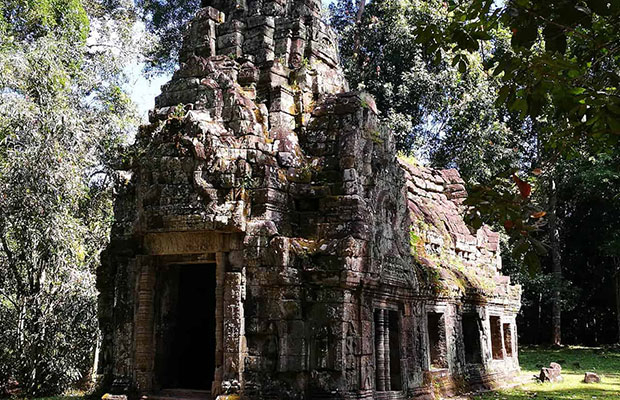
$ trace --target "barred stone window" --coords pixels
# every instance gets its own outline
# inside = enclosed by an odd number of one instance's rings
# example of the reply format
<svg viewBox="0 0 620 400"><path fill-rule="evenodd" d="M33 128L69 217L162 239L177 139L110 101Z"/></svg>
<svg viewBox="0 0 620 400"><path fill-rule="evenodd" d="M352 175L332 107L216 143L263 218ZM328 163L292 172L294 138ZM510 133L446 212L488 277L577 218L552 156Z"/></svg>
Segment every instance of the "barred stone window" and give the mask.
<svg viewBox="0 0 620 400"><path fill-rule="evenodd" d="M395 391L402 390L401 368L400 335L399 316L398 311L382 309L376 309L374 314L375 336L376 386L376 391Z"/></svg>
<svg viewBox="0 0 620 400"><path fill-rule="evenodd" d="M446 332L444 313L430 312L427 314L429 346L430 354L430 365L431 369L443 369L448 368Z"/></svg>
<svg viewBox="0 0 620 400"><path fill-rule="evenodd" d="M492 349L492 355L494 360L500 360L504 358L503 351L502 337L501 328L502 328L500 318L499 316L490 316L491 341Z"/></svg>
<svg viewBox="0 0 620 400"><path fill-rule="evenodd" d="M463 314L462 321L463 337L466 363L473 364L482 362L480 336L480 327L478 315L474 313Z"/></svg>
<svg viewBox="0 0 620 400"><path fill-rule="evenodd" d="M512 325L509 323L504 323L503 326L504 342L505 352L507 357L512 357L513 353L512 336Z"/></svg>

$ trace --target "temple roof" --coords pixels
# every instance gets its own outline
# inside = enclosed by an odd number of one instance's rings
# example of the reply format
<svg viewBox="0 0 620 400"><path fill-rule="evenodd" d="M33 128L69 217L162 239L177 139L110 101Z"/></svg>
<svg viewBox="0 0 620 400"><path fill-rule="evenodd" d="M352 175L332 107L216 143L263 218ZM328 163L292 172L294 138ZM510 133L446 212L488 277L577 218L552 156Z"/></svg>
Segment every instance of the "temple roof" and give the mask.
<svg viewBox="0 0 620 400"><path fill-rule="evenodd" d="M409 160L399 157L399 163L405 174L406 179L408 204L412 223L410 232L412 253L424 270L429 274L428 278L436 291L448 295L471 293L478 293L486 296L505 295L509 292L518 291L517 287L511 286L509 277L501 275L501 261L499 243L500 236L486 225L475 231L466 225L464 219L465 207L463 203L467 195L463 180L456 169L437 170L418 165Z"/></svg>

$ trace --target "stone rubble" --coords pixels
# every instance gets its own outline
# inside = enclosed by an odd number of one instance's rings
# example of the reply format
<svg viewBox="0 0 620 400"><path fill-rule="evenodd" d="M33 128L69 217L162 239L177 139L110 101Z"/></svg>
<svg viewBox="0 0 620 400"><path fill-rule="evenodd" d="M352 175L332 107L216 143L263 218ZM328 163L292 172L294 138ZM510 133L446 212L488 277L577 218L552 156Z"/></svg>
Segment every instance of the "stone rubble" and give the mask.
<svg viewBox="0 0 620 400"><path fill-rule="evenodd" d="M541 382L549 382L553 383L562 382L563 378L561 374L562 368L560 364L552 362L548 367L542 367L538 380Z"/></svg>
<svg viewBox="0 0 620 400"><path fill-rule="evenodd" d="M593 372L587 372L584 374L584 378L583 382L586 383L600 383L601 381L600 376Z"/></svg>

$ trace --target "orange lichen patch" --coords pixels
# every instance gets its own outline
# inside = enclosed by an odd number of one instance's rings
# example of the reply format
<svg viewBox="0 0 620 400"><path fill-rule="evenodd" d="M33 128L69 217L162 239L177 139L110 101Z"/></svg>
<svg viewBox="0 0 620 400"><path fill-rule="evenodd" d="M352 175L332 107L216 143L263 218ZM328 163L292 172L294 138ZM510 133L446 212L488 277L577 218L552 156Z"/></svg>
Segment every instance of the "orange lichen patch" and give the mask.
<svg viewBox="0 0 620 400"><path fill-rule="evenodd" d="M316 107L316 102L314 101L308 102L310 103L305 104L304 108L304 112L308 113L312 113L315 107Z"/></svg>

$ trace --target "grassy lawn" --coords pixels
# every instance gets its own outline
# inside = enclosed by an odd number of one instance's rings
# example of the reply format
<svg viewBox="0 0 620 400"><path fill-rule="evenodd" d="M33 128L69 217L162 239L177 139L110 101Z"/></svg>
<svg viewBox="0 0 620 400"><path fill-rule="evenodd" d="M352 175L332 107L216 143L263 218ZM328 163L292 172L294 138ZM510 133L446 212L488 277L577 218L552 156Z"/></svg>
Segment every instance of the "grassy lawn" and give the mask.
<svg viewBox="0 0 620 400"><path fill-rule="evenodd" d="M69 394L62 395L50 397L46 397L31 399L34 400L83 400L87 399L87 395L81 394L76 393L76 394L71 393ZM23 400L27 400L29 399L25 399Z"/></svg>
<svg viewBox="0 0 620 400"><path fill-rule="evenodd" d="M47 397L42 397L33 399L23 398L12 398L12 400L85 400L89 397L82 391L75 390L71 390L62 395Z"/></svg>
<svg viewBox="0 0 620 400"><path fill-rule="evenodd" d="M620 350L610 350L595 348L570 347L558 350L539 348L520 348L520 361L523 374L527 383L521 387L473 396L472 399L479 400L570 400L620 400ZM563 382L553 384L549 383L539 384L532 379L534 374L538 375L541 366L548 366L550 362L559 362L562 367ZM586 371L597 373L601 378L601 384L586 384L581 382Z"/></svg>
<svg viewBox="0 0 620 400"><path fill-rule="evenodd" d="M597 348L571 347L558 350L531 347L520 349L520 360L524 382L529 382L520 387L472 396L470 400L620 400L620 349L612 350ZM559 362L562 366L563 382L554 384L548 383L541 384L534 381L533 375L538 375L541 366L548 366L550 362ZM581 382L586 371L597 373L603 381L599 384L586 384ZM79 392L71 396L61 396L37 399L35 400L83 400Z"/></svg>

